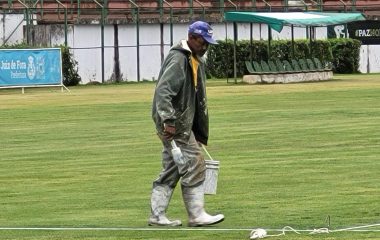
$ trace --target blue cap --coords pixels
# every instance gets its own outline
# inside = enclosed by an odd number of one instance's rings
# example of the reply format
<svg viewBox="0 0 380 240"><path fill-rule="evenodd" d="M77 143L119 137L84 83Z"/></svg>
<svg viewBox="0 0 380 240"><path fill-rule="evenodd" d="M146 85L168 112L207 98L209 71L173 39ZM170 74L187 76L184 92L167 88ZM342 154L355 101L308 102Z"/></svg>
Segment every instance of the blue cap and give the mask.
<svg viewBox="0 0 380 240"><path fill-rule="evenodd" d="M211 27L208 23L201 21L196 21L189 26L189 28L188 32L193 34L197 34L203 37L204 40L211 44L219 44L212 38L213 32L213 31Z"/></svg>

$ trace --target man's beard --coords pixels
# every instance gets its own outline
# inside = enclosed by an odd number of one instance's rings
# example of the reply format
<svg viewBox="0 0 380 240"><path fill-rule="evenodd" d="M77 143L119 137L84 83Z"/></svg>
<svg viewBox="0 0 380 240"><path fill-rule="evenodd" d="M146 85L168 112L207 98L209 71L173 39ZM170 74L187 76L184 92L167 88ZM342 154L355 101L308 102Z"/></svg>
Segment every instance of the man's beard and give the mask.
<svg viewBox="0 0 380 240"><path fill-rule="evenodd" d="M196 55L199 57L203 57L205 55L206 51L201 51L203 52L200 52Z"/></svg>

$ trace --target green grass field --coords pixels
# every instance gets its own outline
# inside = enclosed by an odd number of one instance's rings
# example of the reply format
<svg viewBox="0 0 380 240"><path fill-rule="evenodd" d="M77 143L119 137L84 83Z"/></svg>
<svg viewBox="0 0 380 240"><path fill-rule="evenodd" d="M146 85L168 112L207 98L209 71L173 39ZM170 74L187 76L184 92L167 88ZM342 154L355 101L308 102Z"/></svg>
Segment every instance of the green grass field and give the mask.
<svg viewBox="0 0 380 240"><path fill-rule="evenodd" d="M248 239L251 228L280 229L286 226L306 230L327 226L326 217L330 216L330 230L380 223L380 75L338 75L331 81L315 83L262 85L227 84L225 80L209 80L208 85L210 124L210 137L208 151L221 165L218 184L218 195L206 196L206 208L210 213L223 212L226 217L224 222L213 227L188 231L185 226L172 231L148 227L146 223L150 212L149 200L152 181L156 178L161 166L160 159L161 144L156 136L150 114L154 83L149 83L71 87L71 93L53 89L26 89L25 95L18 89L0 91L0 228L22 227L129 228L125 230L19 230L0 229L0 239L219 239ZM368 239L380 239L380 225L361 231L347 231L314 235L304 232L300 235L289 232L282 236L268 239L343 239L347 240ZM186 225L187 219L179 188L175 192L168 213L170 218L181 218ZM217 231L217 229L232 229L228 231ZM280 234L277 230L268 234Z"/></svg>

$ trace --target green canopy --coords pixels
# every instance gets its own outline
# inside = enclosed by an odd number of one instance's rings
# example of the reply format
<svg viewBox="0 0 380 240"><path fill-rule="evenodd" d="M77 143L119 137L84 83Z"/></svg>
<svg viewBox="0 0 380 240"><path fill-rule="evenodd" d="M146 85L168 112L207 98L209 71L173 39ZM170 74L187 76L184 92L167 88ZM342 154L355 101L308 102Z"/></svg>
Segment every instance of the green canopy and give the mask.
<svg viewBox="0 0 380 240"><path fill-rule="evenodd" d="M325 26L332 25L343 24L354 21L365 20L364 14L360 13L337 13L315 12L268 12L264 13L252 12L226 12L224 16L226 21L235 22L244 22L263 23L269 25L273 29L279 32L282 30L284 25L291 25L300 27L315 26Z"/></svg>

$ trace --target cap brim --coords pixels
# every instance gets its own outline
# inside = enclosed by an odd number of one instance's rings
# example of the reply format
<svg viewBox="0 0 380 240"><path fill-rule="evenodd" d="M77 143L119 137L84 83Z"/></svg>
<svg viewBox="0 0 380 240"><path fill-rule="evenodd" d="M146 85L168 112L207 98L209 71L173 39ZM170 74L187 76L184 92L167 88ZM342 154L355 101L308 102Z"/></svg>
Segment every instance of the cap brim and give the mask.
<svg viewBox="0 0 380 240"><path fill-rule="evenodd" d="M209 37L204 37L203 35L204 40L205 40L210 44L218 45L216 44L218 44L217 41L216 42L213 38Z"/></svg>

